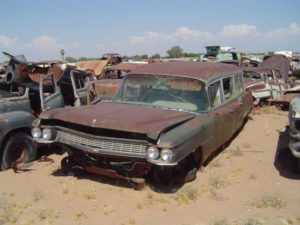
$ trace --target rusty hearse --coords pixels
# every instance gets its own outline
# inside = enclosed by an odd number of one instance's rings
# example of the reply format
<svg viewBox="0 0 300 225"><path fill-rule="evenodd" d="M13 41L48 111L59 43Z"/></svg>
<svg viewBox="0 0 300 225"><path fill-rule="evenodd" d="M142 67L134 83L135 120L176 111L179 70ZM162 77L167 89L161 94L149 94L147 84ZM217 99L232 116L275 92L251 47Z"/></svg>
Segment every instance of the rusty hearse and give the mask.
<svg viewBox="0 0 300 225"><path fill-rule="evenodd" d="M54 109L43 112L33 123L32 134L35 140L40 143L62 146L69 154L61 161L62 171L67 173L74 167L80 167L86 171L132 181L136 179L141 180L149 176L156 181L169 184L178 181L179 177L186 181L195 179L198 168L219 148L225 144L242 126L252 109L252 100L251 93L243 88L243 72L235 66L221 63L201 62L167 62L150 64L136 69L125 76L117 92L111 101L101 101L92 105L74 108Z"/></svg>

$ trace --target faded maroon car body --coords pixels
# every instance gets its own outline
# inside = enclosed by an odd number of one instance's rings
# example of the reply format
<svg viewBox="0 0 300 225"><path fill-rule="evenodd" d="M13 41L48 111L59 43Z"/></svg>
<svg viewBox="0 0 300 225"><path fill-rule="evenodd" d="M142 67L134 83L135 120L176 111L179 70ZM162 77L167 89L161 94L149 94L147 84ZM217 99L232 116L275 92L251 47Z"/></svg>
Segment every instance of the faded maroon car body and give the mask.
<svg viewBox="0 0 300 225"><path fill-rule="evenodd" d="M62 111L60 110L52 110L43 114L43 118L48 119L53 119L61 121L66 120L66 115L68 115L68 123L72 123L76 124L80 119L80 125L82 126L105 129L137 133L142 134L146 134L153 139L157 139L161 132L171 126L177 123L188 120L196 116L192 114L185 112L169 111L167 114L162 110L158 108L147 107L143 107L136 105L117 104L115 103L107 102L105 103L91 105L83 108L79 107L76 109L69 108ZM133 112L136 115L132 116Z"/></svg>
<svg viewBox="0 0 300 225"><path fill-rule="evenodd" d="M123 80L113 101L102 101L97 104L73 109L50 110L41 114L39 118L33 123L33 131L41 136L36 136L35 140L40 143L47 143L58 144L67 149L72 159L84 169L101 174L125 179L129 178L143 177L158 168L185 168L191 165L198 168L213 152L229 140L241 127L251 110L252 106L252 98L250 92L244 90L242 82L242 71L235 66L219 63L187 62L171 62L165 63L151 64L138 68L127 75ZM136 85L126 89L127 82L149 78L157 78L161 82L166 80L173 88L166 86L160 89L160 93L151 104L142 103L137 100L120 100L123 92L137 90ZM197 98L188 102L180 97L172 95L172 100L161 99L164 93L169 94L175 88L177 92L183 90L185 94L192 92ZM155 148L160 156L151 156L150 148ZM44 138L42 134L45 130L51 132L51 137ZM194 100L201 100L199 106L192 104ZM150 85L150 92L154 91L156 87ZM142 93L140 89L139 97Z"/></svg>

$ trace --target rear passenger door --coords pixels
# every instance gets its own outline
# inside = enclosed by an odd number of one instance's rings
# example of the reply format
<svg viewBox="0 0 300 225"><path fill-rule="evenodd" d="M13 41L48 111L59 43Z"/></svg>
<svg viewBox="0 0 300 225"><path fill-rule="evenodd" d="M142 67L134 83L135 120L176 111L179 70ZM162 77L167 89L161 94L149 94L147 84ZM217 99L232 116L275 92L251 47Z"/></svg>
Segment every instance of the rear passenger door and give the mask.
<svg viewBox="0 0 300 225"><path fill-rule="evenodd" d="M241 126L242 119L243 117L242 100L240 94L238 90L238 82L240 81L238 75L233 75L222 79L223 90L224 94L224 99L225 107L229 109L229 111L232 123L231 126L231 134L235 133L237 129Z"/></svg>
<svg viewBox="0 0 300 225"><path fill-rule="evenodd" d="M232 133L233 116L232 116L230 108L224 106L224 96L223 91L222 80L218 80L208 85L208 90L210 105L212 113L211 114L214 118L213 117L214 125L214 146L212 146L212 150L214 150L219 147L221 146L231 137Z"/></svg>

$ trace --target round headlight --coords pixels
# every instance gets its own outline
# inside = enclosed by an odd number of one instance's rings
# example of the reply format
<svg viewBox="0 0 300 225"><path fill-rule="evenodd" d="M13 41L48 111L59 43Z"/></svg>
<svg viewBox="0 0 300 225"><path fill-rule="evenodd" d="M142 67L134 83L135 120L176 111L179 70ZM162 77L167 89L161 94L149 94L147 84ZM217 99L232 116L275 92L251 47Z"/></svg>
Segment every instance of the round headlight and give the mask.
<svg viewBox="0 0 300 225"><path fill-rule="evenodd" d="M158 159L159 157L159 150L154 146L150 146L149 148L148 146L147 153L147 157L152 160Z"/></svg>
<svg viewBox="0 0 300 225"><path fill-rule="evenodd" d="M41 138L42 135L41 130L40 128L34 127L36 128L32 128L31 133L33 138Z"/></svg>
<svg viewBox="0 0 300 225"><path fill-rule="evenodd" d="M173 160L174 156L174 152L172 150L168 149L163 149L161 152L161 158L163 161L170 162Z"/></svg>
<svg viewBox="0 0 300 225"><path fill-rule="evenodd" d="M53 129L46 128L42 130L42 135L43 139L50 140L52 140L54 137L54 133Z"/></svg>

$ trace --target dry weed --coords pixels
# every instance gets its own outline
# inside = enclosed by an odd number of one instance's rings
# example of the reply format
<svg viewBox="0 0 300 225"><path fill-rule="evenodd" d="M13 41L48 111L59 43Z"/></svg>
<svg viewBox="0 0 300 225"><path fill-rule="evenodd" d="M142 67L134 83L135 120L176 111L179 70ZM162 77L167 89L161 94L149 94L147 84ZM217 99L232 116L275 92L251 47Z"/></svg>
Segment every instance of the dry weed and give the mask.
<svg viewBox="0 0 300 225"><path fill-rule="evenodd" d="M106 216L110 214L114 211L112 207L110 207L105 204L104 204L101 209L101 210L104 216L105 214Z"/></svg>
<svg viewBox="0 0 300 225"><path fill-rule="evenodd" d="M229 182L225 176L223 175L213 175L209 177L209 186L217 189L220 188L224 187L229 184Z"/></svg>
<svg viewBox="0 0 300 225"><path fill-rule="evenodd" d="M209 195L210 198L216 201L221 201L225 199L224 196L219 193L214 189L213 188L208 191Z"/></svg>
<svg viewBox="0 0 300 225"><path fill-rule="evenodd" d="M41 208L36 211L38 212L36 212L40 220L47 220L51 225L54 221L55 220L59 218L59 213L57 212L52 209L46 208Z"/></svg>
<svg viewBox="0 0 300 225"><path fill-rule="evenodd" d="M62 183L62 194L64 195L69 193L69 189L66 183Z"/></svg>
<svg viewBox="0 0 300 225"><path fill-rule="evenodd" d="M249 219L244 223L241 225L264 225L264 223L259 220L255 218L251 218Z"/></svg>
<svg viewBox="0 0 300 225"><path fill-rule="evenodd" d="M82 211L74 214L74 219L77 221L83 218L87 219L87 215Z"/></svg>
<svg viewBox="0 0 300 225"><path fill-rule="evenodd" d="M219 218L215 219L215 221L213 223L213 225L229 225L228 219L224 218Z"/></svg>
<svg viewBox="0 0 300 225"><path fill-rule="evenodd" d="M136 222L135 219L131 218L129 218L128 223L129 225L133 225L137 223Z"/></svg>
<svg viewBox="0 0 300 225"><path fill-rule="evenodd" d="M142 205L139 203L137 203L135 208L139 210L143 209L142 208Z"/></svg>
<svg viewBox="0 0 300 225"><path fill-rule="evenodd" d="M38 202L43 199L45 199L45 195L42 191L38 190L35 190L33 193L33 200L34 202Z"/></svg>
<svg viewBox="0 0 300 225"><path fill-rule="evenodd" d="M234 156L242 156L243 154L243 152L242 152L240 147L238 146L233 150L231 150L231 155Z"/></svg>
<svg viewBox="0 0 300 225"><path fill-rule="evenodd" d="M268 207L280 209L284 207L286 205L286 201L285 197L281 194L277 192L275 193L265 193L261 195L258 199L254 200L251 204L252 206L256 206L258 208L268 208Z"/></svg>
<svg viewBox="0 0 300 225"><path fill-rule="evenodd" d="M208 165L213 168L222 167L223 164L222 163L220 159L215 159Z"/></svg>
<svg viewBox="0 0 300 225"><path fill-rule="evenodd" d="M189 186L185 186L187 187L182 188L177 194L175 198L179 203L184 203L188 204L190 200L195 201L196 201L199 196L199 191L195 187Z"/></svg>
<svg viewBox="0 0 300 225"><path fill-rule="evenodd" d="M95 194L91 193L85 193L82 195L84 199L89 200L95 200L96 198Z"/></svg>

